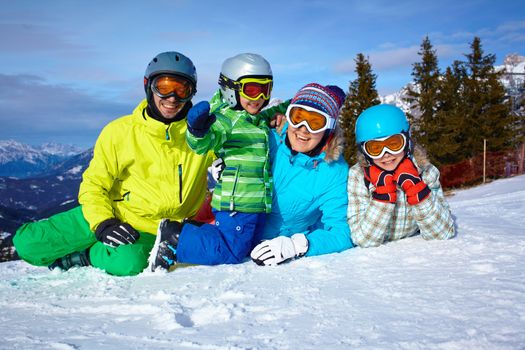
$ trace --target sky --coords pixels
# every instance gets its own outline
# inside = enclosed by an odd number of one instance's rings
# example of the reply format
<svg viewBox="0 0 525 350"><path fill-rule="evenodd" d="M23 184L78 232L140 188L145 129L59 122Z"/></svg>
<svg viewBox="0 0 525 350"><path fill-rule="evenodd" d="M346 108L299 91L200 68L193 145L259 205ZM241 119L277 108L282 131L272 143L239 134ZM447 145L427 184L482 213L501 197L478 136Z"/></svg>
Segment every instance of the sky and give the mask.
<svg viewBox="0 0 525 350"><path fill-rule="evenodd" d="M171 273L145 271L135 277L114 277L92 267L74 268L65 272L32 266L22 261L0 262L0 349L108 350L113 349L244 350L253 349L276 350L298 349L363 350L504 350L525 349L525 242L523 214L525 210L525 174L468 189L454 191L448 199L457 227L457 236L447 241L426 241L419 235L371 248L353 248L340 253L301 258L275 267L263 267L248 261L238 265L180 267Z"/></svg>
<svg viewBox="0 0 525 350"><path fill-rule="evenodd" d="M146 1L54 0L43 1L21 0L0 0L0 123L0 140L10 139L33 145L49 142L67 143L86 148L92 147L102 127L113 119L130 113L144 96L143 77L146 66L156 54L166 51L179 51L192 59L198 71L198 92L193 101L209 99L218 86L217 81L222 61L239 53L250 52L261 54L270 62L274 76L273 98L288 99L304 85L311 82L338 85L346 91L350 81L356 78L354 61L358 52L367 56L377 77L377 90L383 95L397 91L411 80L412 64L419 61L418 51L424 37L428 36L436 51L441 68L450 65L453 60L463 60L475 35L480 37L486 54L496 54L496 64L501 64L508 53L525 54L525 7L521 1L512 0L490 1L425 0L391 1L380 0L358 1L353 0L229 1L150 0Z"/></svg>

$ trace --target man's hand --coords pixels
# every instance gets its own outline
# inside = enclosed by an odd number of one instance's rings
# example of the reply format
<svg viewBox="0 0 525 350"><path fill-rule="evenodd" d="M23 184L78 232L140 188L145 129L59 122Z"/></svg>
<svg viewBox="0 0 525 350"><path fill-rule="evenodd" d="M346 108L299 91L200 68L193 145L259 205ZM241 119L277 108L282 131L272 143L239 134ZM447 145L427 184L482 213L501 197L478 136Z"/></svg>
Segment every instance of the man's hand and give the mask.
<svg viewBox="0 0 525 350"><path fill-rule="evenodd" d="M222 158L217 158L211 165L211 175L215 182L218 182L223 171L225 167L225 164Z"/></svg>
<svg viewBox="0 0 525 350"><path fill-rule="evenodd" d="M110 247L115 248L119 246L119 245L132 244L141 236L130 224L121 222L117 219L107 219L98 225L95 233L97 240L101 242Z"/></svg>
<svg viewBox="0 0 525 350"><path fill-rule="evenodd" d="M284 115L281 113L276 113L271 119L269 124L270 128L278 128L286 119L285 115Z"/></svg>
<svg viewBox="0 0 525 350"><path fill-rule="evenodd" d="M300 257L306 254L309 244L304 234L295 234L290 237L281 236L268 240L262 242L253 249L250 255L253 261L257 264L263 266L275 266L288 260L296 257Z"/></svg>

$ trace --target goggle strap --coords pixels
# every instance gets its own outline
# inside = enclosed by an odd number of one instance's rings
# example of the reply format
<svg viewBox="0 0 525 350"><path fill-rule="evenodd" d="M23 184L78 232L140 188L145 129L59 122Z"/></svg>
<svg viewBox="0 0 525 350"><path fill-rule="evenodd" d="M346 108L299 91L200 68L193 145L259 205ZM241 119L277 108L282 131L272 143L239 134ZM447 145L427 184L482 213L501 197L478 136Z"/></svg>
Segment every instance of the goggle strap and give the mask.
<svg viewBox="0 0 525 350"><path fill-rule="evenodd" d="M223 87L232 89L236 91L240 90L239 89L240 83L236 81L230 79L221 73L219 77L219 82L218 80L219 85Z"/></svg>

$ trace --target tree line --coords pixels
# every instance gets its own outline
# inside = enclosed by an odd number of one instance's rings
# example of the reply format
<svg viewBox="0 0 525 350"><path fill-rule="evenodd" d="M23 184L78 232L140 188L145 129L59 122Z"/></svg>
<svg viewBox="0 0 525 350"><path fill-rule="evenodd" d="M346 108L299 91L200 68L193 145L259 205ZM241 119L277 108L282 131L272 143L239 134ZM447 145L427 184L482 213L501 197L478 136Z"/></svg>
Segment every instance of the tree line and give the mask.
<svg viewBox="0 0 525 350"><path fill-rule="evenodd" d="M484 54L480 37L475 37L470 44L471 53L465 54L465 60L456 60L442 72L439 67L437 54L427 35L423 40L419 51L420 61L413 64L412 73L413 82L409 86L405 100L410 106L408 116L412 126L412 137L427 150L430 160L438 166L456 163L482 153L485 139L491 151L499 151L511 148L525 142L525 123L522 113L514 113L511 100L501 82L502 71L496 71L494 67L496 58L494 54ZM373 72L369 59L363 53L358 53L355 61L357 78L350 82L348 93L341 114L341 124L346 140L345 158L351 164L356 163L356 153L354 129L355 121L361 112L369 107L381 103L376 87L377 76Z"/></svg>

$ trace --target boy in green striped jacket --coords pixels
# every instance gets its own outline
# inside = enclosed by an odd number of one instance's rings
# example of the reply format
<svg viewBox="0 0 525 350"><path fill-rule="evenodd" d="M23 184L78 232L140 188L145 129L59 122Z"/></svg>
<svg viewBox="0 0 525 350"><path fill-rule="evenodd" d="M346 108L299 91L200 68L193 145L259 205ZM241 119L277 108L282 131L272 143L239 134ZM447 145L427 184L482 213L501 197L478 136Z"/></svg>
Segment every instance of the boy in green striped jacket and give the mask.
<svg viewBox="0 0 525 350"><path fill-rule="evenodd" d="M285 113L287 102L260 112L268 104L272 87L273 75L269 64L261 55L246 53L229 58L223 63L219 80L220 87L209 103L205 101L198 103L189 111L187 119L188 129L186 136L187 143L196 153L201 154L213 150L226 164L215 187L211 203L215 216L215 225L197 223L188 221L181 223L173 221L163 220L159 226L157 241L150 257L150 266L153 271L158 267L168 270L172 269L177 263L184 263L208 265L240 263L260 239L264 226L266 213L271 213L272 193L272 181L269 162L269 119L276 113Z"/></svg>

